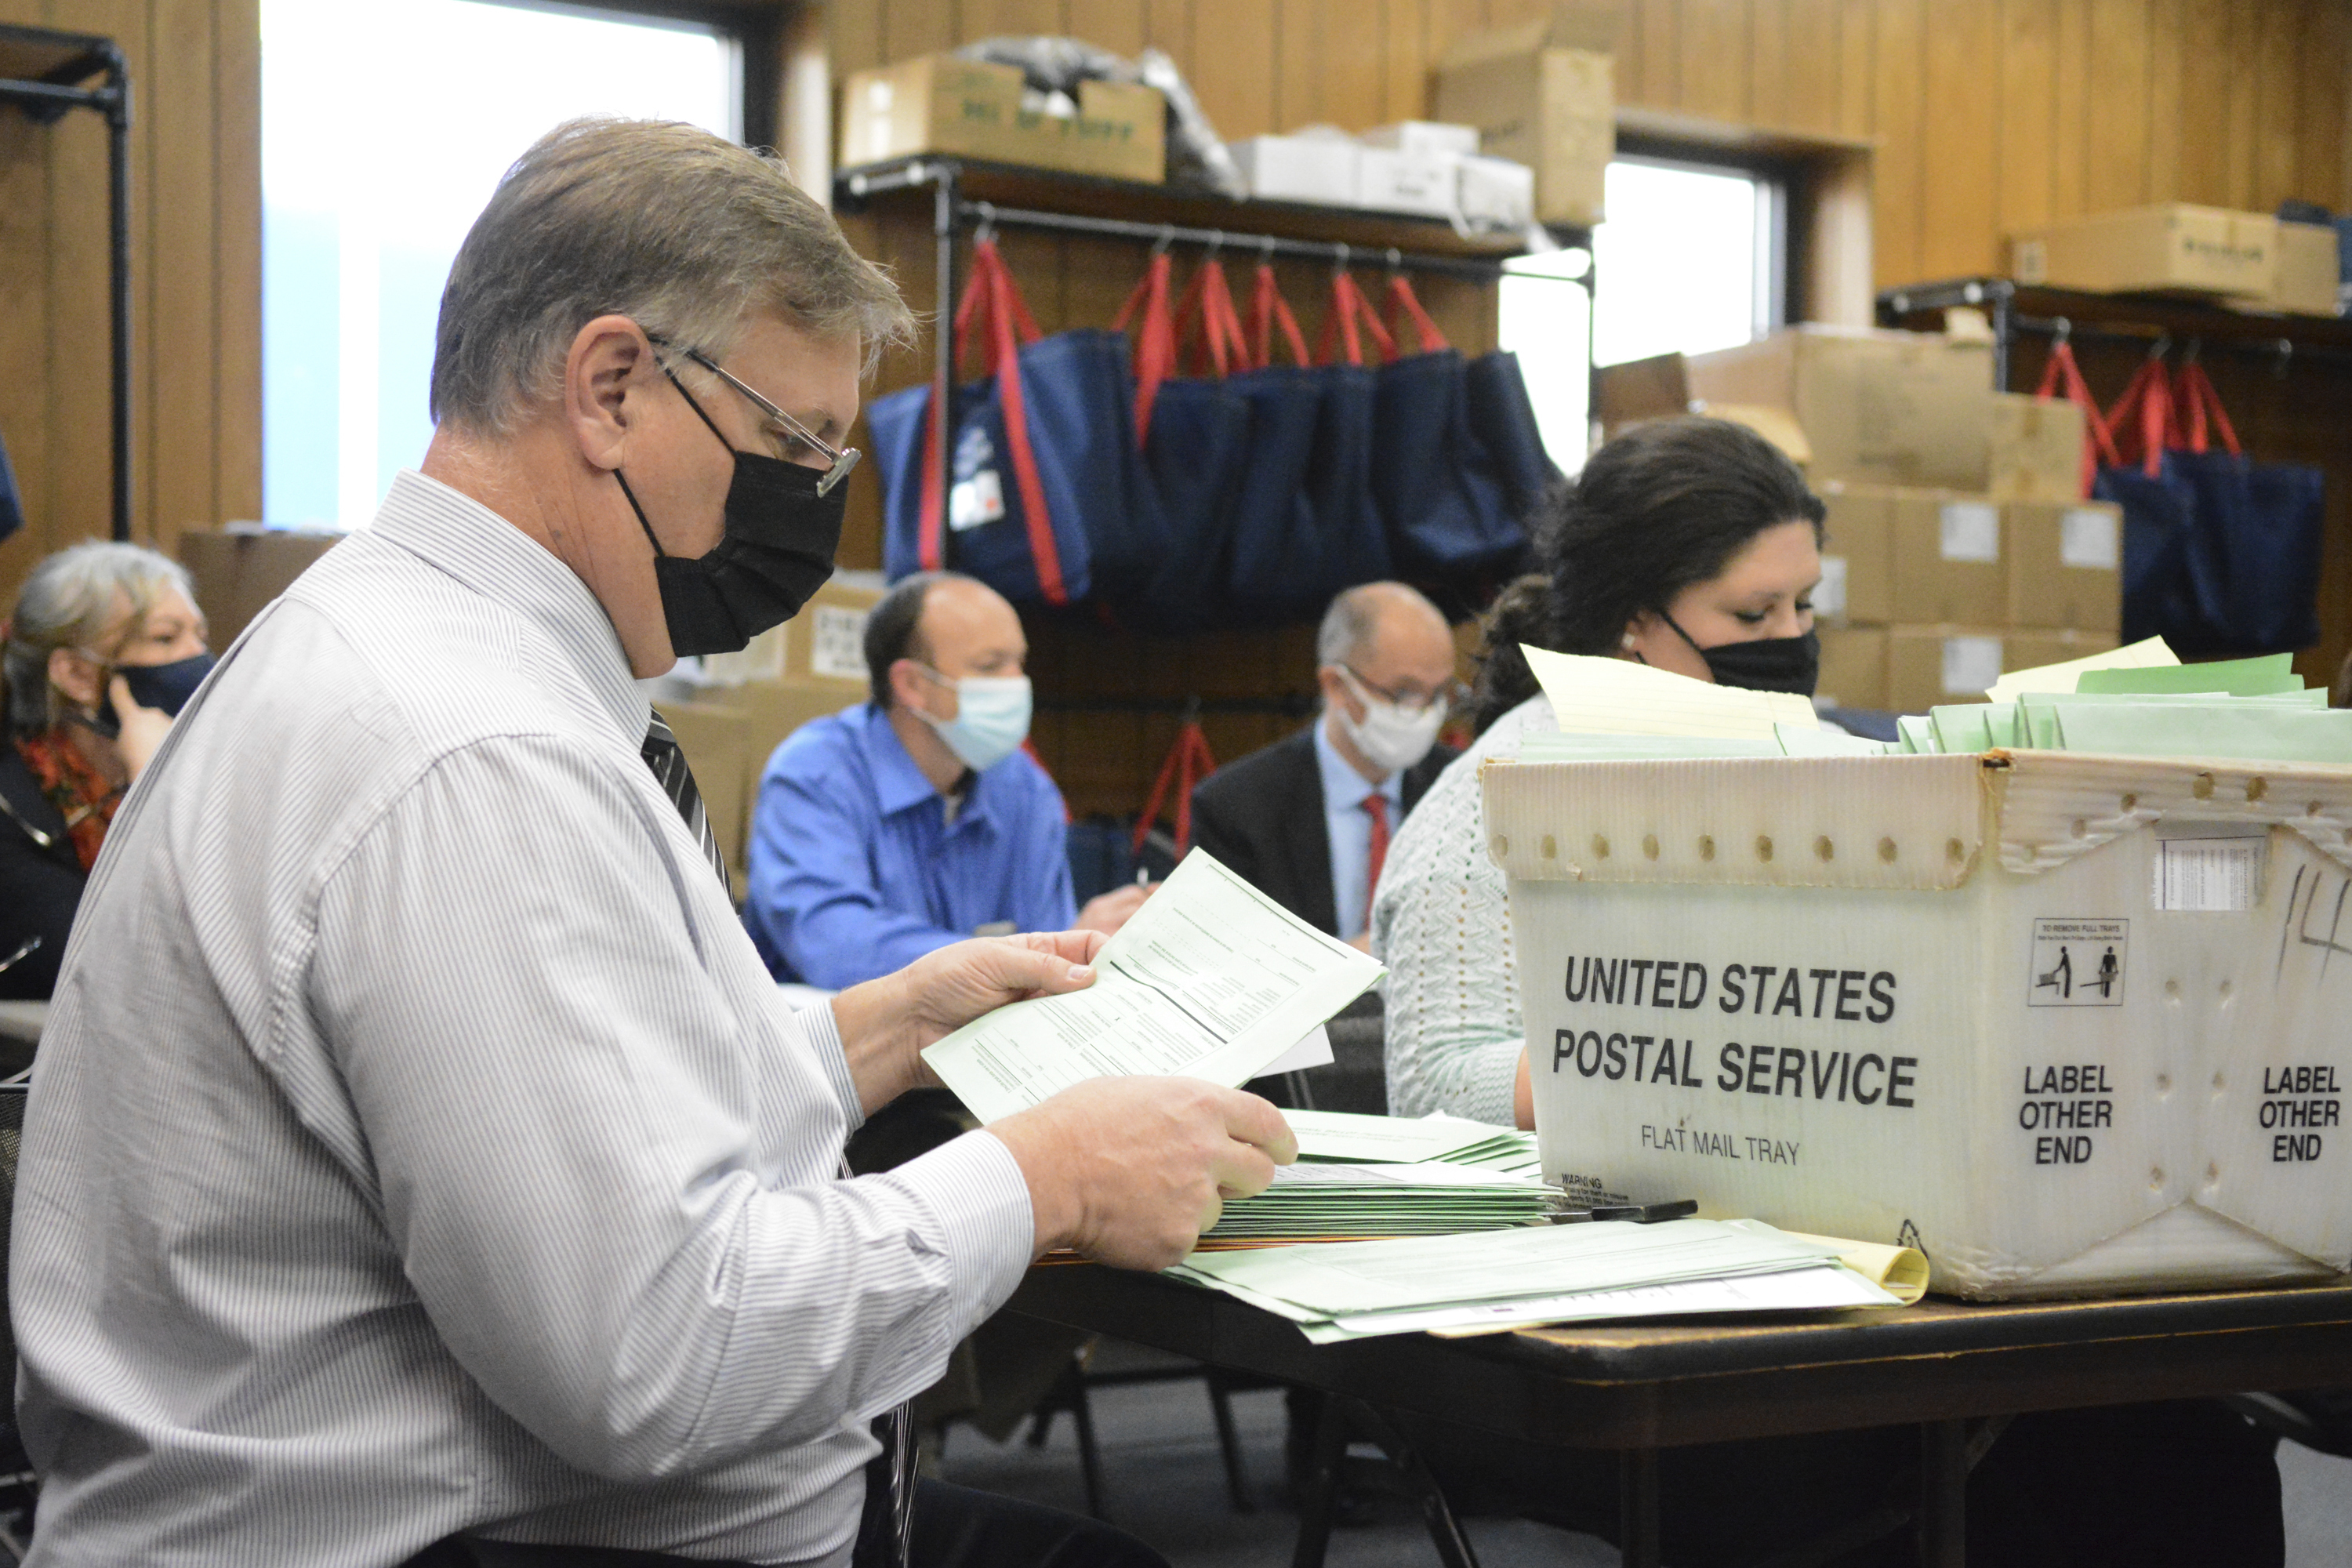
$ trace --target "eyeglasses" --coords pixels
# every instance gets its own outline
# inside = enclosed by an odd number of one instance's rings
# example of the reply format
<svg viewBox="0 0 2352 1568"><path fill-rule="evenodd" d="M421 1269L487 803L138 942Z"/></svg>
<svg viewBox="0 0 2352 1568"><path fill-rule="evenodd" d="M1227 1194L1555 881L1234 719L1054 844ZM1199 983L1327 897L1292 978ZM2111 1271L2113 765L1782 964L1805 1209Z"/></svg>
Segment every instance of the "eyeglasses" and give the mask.
<svg viewBox="0 0 2352 1568"><path fill-rule="evenodd" d="M781 433L807 446L827 460L828 466L818 480L815 489L820 496L828 492L855 468L862 455L857 448L836 448L820 438L792 416L698 350L688 348L675 351L722 380L763 413ZM664 339L648 333L648 339L659 348L674 347Z"/></svg>
<svg viewBox="0 0 2352 1568"><path fill-rule="evenodd" d="M1363 691L1413 716L1433 710L1449 710L1468 695L1468 689L1458 680L1449 679L1434 690L1426 693L1412 689L1393 690L1375 685L1348 665L1341 664L1335 667Z"/></svg>

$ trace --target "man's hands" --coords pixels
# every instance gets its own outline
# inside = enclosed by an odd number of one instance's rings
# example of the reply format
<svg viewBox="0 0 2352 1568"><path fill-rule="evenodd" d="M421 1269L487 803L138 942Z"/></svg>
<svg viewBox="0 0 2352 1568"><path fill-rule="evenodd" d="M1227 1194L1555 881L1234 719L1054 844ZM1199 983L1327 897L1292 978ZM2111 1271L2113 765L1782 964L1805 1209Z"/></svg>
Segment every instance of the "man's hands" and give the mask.
<svg viewBox="0 0 2352 1568"><path fill-rule="evenodd" d="M897 973L841 992L831 1003L863 1109L869 1114L908 1089L938 1082L919 1058L919 1051L961 1026L1012 1001L1080 989L1093 982L1092 961L1107 939L1097 932L1074 931L971 940L939 949Z"/></svg>
<svg viewBox="0 0 2352 1568"><path fill-rule="evenodd" d="M1118 888L1091 899L1079 911L1075 923L1076 930L1098 932L1107 937L1115 934L1140 908L1156 889L1157 884L1135 884Z"/></svg>
<svg viewBox="0 0 2352 1568"><path fill-rule="evenodd" d="M1037 1253L1066 1247L1116 1267L1155 1270L1178 1261L1216 1219L1225 1197L1255 1195L1273 1180L1274 1167L1296 1159L1297 1140L1275 1106L1256 1096L1187 1078L1122 1077L1090 1079L987 1128L1011 1150L1031 1189Z"/></svg>
<svg viewBox="0 0 2352 1568"><path fill-rule="evenodd" d="M129 781L135 782L161 746L173 721L172 716L160 709L142 707L132 698L126 679L118 673L110 680L109 691L121 729L114 743L124 763Z"/></svg>

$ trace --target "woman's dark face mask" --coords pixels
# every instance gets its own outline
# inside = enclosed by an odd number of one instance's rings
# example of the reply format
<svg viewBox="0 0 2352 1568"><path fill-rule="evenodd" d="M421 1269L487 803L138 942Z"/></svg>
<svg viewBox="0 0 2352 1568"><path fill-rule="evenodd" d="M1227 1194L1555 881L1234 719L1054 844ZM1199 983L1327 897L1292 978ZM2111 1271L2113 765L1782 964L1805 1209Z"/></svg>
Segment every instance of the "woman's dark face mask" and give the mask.
<svg viewBox="0 0 2352 1568"><path fill-rule="evenodd" d="M121 665L108 668L101 675L101 696L98 710L88 722L89 729L110 740L120 736L121 721L110 694L111 677L119 674L125 680L131 700L142 707L156 709L176 719L216 662L215 655L207 651L160 665Z"/></svg>
<svg viewBox="0 0 2352 1568"><path fill-rule="evenodd" d="M1816 632L1809 630L1801 637L1735 641L1704 648L1663 609L1660 616L1703 658L1717 684L1728 687L1811 697L1817 688L1820 659L1820 641Z"/></svg>

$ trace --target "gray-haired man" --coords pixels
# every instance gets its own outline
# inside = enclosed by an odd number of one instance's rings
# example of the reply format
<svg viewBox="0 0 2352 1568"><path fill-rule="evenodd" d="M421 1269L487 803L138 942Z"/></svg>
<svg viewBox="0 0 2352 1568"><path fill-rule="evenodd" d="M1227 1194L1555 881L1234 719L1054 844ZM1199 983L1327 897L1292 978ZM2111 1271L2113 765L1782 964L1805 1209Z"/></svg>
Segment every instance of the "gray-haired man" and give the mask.
<svg viewBox="0 0 2352 1568"><path fill-rule="evenodd" d="M1228 1192L1257 1190L1293 1147L1277 1112L1254 1097L1188 1080L1097 1080L879 1177L835 1179L845 1131L925 1074L917 1051L961 1022L1020 994L1085 985L1100 937L1066 933L961 944L803 1014L784 1011L709 859L691 778L634 682L788 617L829 570L863 358L908 323L895 292L772 163L686 126L587 121L558 129L511 170L459 252L445 295L434 379L437 435L376 518L257 620L181 721L119 816L83 906L37 1072L23 1151L12 1280L26 1445L45 1476L35 1563L390 1568L394 1564L847 1563L861 1511L870 1417L925 1386L1045 1247L1151 1268L1181 1255ZM1111 1532L940 1489L917 1507L917 1562L1153 1562Z"/></svg>

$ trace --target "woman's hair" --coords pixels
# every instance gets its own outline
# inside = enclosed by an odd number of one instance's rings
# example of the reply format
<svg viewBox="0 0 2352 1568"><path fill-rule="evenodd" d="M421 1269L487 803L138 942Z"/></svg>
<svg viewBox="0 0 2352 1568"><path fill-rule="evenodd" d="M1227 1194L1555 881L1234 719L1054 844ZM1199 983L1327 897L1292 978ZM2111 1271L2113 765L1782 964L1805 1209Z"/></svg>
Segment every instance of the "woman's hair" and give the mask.
<svg viewBox="0 0 2352 1568"><path fill-rule="evenodd" d="M47 669L51 653L58 648L77 648L111 658L121 648L102 645L110 630L120 644L174 589L194 603L192 581L183 566L154 551L131 543L88 541L40 561L23 585L6 628L0 674L5 676L8 723L13 735L26 736L44 732L58 721ZM129 618L121 618L121 602L129 603Z"/></svg>
<svg viewBox="0 0 2352 1568"><path fill-rule="evenodd" d="M815 334L857 333L869 368L884 344L909 341L914 322L888 274L855 253L830 214L795 185L781 162L686 123L585 117L559 126L540 140L508 171L457 250L442 296L429 396L433 418L472 435L509 435L531 407L553 394L576 332L599 315L620 313L679 348L724 358L749 313L763 308Z"/></svg>
<svg viewBox="0 0 2352 1568"><path fill-rule="evenodd" d="M1522 642L1571 655L1614 655L1630 624L1643 613L1663 610L1683 589L1715 579L1760 532L1792 521L1811 521L1819 540L1826 510L1786 455L1745 426L1712 417L1683 416L1638 426L1595 451L1580 476L1559 488L1541 509L1535 531L1536 572L1509 584L1487 612L1471 717L1477 732L1540 689L1518 647Z"/></svg>

